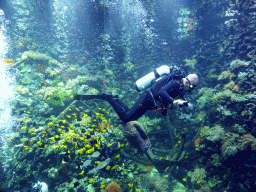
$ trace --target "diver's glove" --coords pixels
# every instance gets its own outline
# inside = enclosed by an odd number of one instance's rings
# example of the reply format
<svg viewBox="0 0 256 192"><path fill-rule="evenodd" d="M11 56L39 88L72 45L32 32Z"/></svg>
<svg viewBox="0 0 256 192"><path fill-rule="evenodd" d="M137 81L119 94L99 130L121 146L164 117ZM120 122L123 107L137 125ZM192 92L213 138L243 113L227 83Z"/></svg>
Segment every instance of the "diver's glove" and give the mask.
<svg viewBox="0 0 256 192"><path fill-rule="evenodd" d="M175 100L173 103L173 104L181 107L184 106L190 106L190 104L186 101L178 99L179 100Z"/></svg>

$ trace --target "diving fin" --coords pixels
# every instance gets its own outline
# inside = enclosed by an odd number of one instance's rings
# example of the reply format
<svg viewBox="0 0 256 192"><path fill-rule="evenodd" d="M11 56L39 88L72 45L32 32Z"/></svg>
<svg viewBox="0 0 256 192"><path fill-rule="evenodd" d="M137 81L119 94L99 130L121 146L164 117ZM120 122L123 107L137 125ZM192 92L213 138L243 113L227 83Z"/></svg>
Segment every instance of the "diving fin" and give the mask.
<svg viewBox="0 0 256 192"><path fill-rule="evenodd" d="M83 95L76 95L74 96L74 100L85 100L98 99L105 100L105 94L87 94Z"/></svg>

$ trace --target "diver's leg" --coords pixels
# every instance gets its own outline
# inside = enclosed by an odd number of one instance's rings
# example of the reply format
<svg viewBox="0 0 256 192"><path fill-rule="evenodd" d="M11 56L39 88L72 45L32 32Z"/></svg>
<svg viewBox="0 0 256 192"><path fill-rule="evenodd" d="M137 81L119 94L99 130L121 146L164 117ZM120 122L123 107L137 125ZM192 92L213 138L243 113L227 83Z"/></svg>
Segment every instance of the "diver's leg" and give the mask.
<svg viewBox="0 0 256 192"><path fill-rule="evenodd" d="M134 104L129 110L126 114L127 122L129 121L136 120L142 116L147 110L151 110L154 105L154 101L153 103L152 96L148 93L150 92L146 91L141 94L141 95Z"/></svg>
<svg viewBox="0 0 256 192"><path fill-rule="evenodd" d="M140 96L134 104L130 110L123 102L119 100L117 95L113 95L108 93L98 94L93 94L77 95L73 98L76 100L82 100L99 99L108 101L120 118L124 123L126 123L133 120L136 120L144 114L147 110L152 109L152 106L154 106L151 95L150 96L149 92L145 91Z"/></svg>
<svg viewBox="0 0 256 192"><path fill-rule="evenodd" d="M89 94L79 95L75 95L74 100L88 100L95 99L106 100L111 97L115 98L119 98L118 97L117 95L113 95L110 93L100 93L98 94Z"/></svg>
<svg viewBox="0 0 256 192"><path fill-rule="evenodd" d="M152 102L151 97L148 92L145 92L141 94L141 95L134 104L131 109L127 110L128 109L119 99L110 97L109 98L105 100L108 101L120 118L124 123L126 123L133 120L137 120L140 117L148 110L152 108L152 105L154 105L153 100Z"/></svg>
<svg viewBox="0 0 256 192"><path fill-rule="evenodd" d="M120 104L125 110L126 111L130 110L129 109L121 100L117 99L116 98L116 102Z"/></svg>

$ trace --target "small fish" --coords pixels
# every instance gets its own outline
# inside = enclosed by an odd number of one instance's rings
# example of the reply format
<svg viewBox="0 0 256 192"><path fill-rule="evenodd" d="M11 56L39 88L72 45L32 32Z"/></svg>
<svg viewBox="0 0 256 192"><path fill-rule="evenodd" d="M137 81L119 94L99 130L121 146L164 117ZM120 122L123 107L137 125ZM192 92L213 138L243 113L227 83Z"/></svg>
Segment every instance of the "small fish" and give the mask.
<svg viewBox="0 0 256 192"><path fill-rule="evenodd" d="M83 145L85 146L85 148L88 148L89 149L92 148L92 146L88 144ZM94 155L94 153L92 155ZM93 157L93 156L90 156ZM96 153L96 152L95 152Z"/></svg>
<svg viewBox="0 0 256 192"><path fill-rule="evenodd" d="M81 175L85 174L84 173L84 170L82 170L80 174Z"/></svg>
<svg viewBox="0 0 256 192"><path fill-rule="evenodd" d="M92 183L94 182L94 181L93 177L92 179L87 182Z"/></svg>
<svg viewBox="0 0 256 192"><path fill-rule="evenodd" d="M105 185L102 185L101 183L100 189L105 189Z"/></svg>
<svg viewBox="0 0 256 192"><path fill-rule="evenodd" d="M41 83L48 83L48 82L44 80L45 81L41 81Z"/></svg>
<svg viewBox="0 0 256 192"><path fill-rule="evenodd" d="M109 157L108 159L107 159L99 164L96 168L96 170L98 170L102 169L110 164L111 160Z"/></svg>
<svg viewBox="0 0 256 192"><path fill-rule="evenodd" d="M80 167L82 170L85 166L86 167L91 164L91 160L86 160L81 166L80 162L78 165L80 165Z"/></svg>
<svg viewBox="0 0 256 192"><path fill-rule="evenodd" d="M128 183L128 185L131 189L133 186L133 184L132 183Z"/></svg>
<svg viewBox="0 0 256 192"><path fill-rule="evenodd" d="M55 72L51 72L50 75L57 75L57 73Z"/></svg>
<svg viewBox="0 0 256 192"><path fill-rule="evenodd" d="M104 79L103 84L105 84L107 80L105 80Z"/></svg>
<svg viewBox="0 0 256 192"><path fill-rule="evenodd" d="M111 141L107 146L112 150L117 149L121 148L120 147L120 142L115 141Z"/></svg>
<svg viewBox="0 0 256 192"><path fill-rule="evenodd" d="M11 59L7 59L3 62L8 63L13 63L15 61Z"/></svg>
<svg viewBox="0 0 256 192"><path fill-rule="evenodd" d="M119 165L116 165L112 167L111 170L114 170L119 168Z"/></svg>
<svg viewBox="0 0 256 192"><path fill-rule="evenodd" d="M91 157L95 158L100 156L101 153L99 151L95 151L90 157Z"/></svg>
<svg viewBox="0 0 256 192"><path fill-rule="evenodd" d="M63 71L66 67L66 65L62 65L61 69L62 68Z"/></svg>
<svg viewBox="0 0 256 192"><path fill-rule="evenodd" d="M94 147L86 151L86 153L93 153L94 151Z"/></svg>

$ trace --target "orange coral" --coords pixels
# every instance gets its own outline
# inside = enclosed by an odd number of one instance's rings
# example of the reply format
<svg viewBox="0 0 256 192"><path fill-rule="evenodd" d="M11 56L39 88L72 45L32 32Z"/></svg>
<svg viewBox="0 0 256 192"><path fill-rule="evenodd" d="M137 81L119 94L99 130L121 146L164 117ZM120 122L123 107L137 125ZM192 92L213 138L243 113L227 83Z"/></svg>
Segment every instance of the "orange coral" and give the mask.
<svg viewBox="0 0 256 192"><path fill-rule="evenodd" d="M239 91L240 89L241 88L237 85L236 84L233 88L234 90Z"/></svg>
<svg viewBox="0 0 256 192"><path fill-rule="evenodd" d="M187 31L189 31L193 30L193 26L188 26L187 29Z"/></svg>
<svg viewBox="0 0 256 192"><path fill-rule="evenodd" d="M200 138L201 137L197 138L194 142L195 147L197 147L200 142Z"/></svg>
<svg viewBox="0 0 256 192"><path fill-rule="evenodd" d="M105 192L121 192L117 183L111 183L105 188Z"/></svg>
<svg viewBox="0 0 256 192"><path fill-rule="evenodd" d="M77 145L77 142L73 141L72 142L73 145Z"/></svg>
<svg viewBox="0 0 256 192"><path fill-rule="evenodd" d="M187 18L187 22L190 24L192 24L194 21L194 19L192 18Z"/></svg>
<svg viewBox="0 0 256 192"><path fill-rule="evenodd" d="M42 73L46 73L46 68L47 70L48 66L44 64L38 64L34 66L36 71L37 72Z"/></svg>
<svg viewBox="0 0 256 192"><path fill-rule="evenodd" d="M234 75L234 73L232 73L229 77L230 82L231 81Z"/></svg>
<svg viewBox="0 0 256 192"><path fill-rule="evenodd" d="M70 79L75 79L78 75L79 74L76 70L72 70L65 73L62 73L61 76L62 81L65 83Z"/></svg>
<svg viewBox="0 0 256 192"><path fill-rule="evenodd" d="M147 166L147 170L150 174L151 172L154 167L155 166Z"/></svg>

